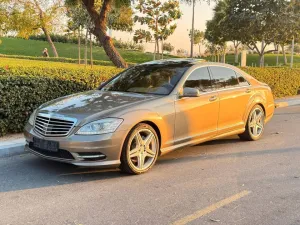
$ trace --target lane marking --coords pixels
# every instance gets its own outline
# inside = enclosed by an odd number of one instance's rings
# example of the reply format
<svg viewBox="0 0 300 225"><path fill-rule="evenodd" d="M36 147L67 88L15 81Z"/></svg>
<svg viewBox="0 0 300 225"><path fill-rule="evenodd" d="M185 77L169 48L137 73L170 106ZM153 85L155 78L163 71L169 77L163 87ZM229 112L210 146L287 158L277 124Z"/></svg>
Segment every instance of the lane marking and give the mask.
<svg viewBox="0 0 300 225"><path fill-rule="evenodd" d="M251 192L247 190L245 190L237 194L222 200L218 202L203 209L199 210L194 213L172 223L172 225L184 225L203 216L212 212L222 207L240 199L250 194Z"/></svg>

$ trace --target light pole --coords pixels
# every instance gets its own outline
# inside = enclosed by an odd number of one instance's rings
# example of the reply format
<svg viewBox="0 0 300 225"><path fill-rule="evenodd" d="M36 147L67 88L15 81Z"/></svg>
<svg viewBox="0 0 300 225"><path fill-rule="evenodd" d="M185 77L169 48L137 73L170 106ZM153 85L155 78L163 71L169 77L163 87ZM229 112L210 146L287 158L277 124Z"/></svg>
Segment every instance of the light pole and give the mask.
<svg viewBox="0 0 300 225"><path fill-rule="evenodd" d="M193 58L193 54L194 42L194 18L195 4L195 0L192 0L192 22L191 37L191 50L190 57Z"/></svg>

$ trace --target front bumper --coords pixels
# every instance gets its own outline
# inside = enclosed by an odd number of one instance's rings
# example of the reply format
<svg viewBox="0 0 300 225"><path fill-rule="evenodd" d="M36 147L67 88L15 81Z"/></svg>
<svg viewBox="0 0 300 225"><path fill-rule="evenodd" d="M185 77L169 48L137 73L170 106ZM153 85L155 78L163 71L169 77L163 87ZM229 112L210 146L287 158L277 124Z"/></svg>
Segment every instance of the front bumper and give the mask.
<svg viewBox="0 0 300 225"><path fill-rule="evenodd" d="M71 134L65 137L44 137L35 132L34 131L31 125L27 124L25 127L24 134L26 141L25 150L43 158L47 159L71 164L79 166L87 166L94 167L92 166L109 167L118 167L120 164L120 157L122 149L123 144L127 134L127 131L117 131L113 133L98 135L79 135ZM56 141L59 143L59 152L55 153L48 152L41 149L37 149L33 147L33 137L40 138L40 139Z"/></svg>

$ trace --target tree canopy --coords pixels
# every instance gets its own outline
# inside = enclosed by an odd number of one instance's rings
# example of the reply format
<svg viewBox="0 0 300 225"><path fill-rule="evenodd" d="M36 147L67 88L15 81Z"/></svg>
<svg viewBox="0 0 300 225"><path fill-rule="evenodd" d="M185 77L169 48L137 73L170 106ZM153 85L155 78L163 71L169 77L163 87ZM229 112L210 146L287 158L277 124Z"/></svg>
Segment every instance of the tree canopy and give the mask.
<svg viewBox="0 0 300 225"><path fill-rule="evenodd" d="M149 29L139 29L135 31L134 38L134 42L141 42L145 41L148 42L154 39L156 45L156 50L159 50L159 40L166 40L169 36L173 34L177 26L175 20L180 19L182 14L179 8L179 1L175 0L169 0L165 2L162 2L158 0L140 0L136 8L136 9L139 14L134 17L134 21L138 22L142 25L147 25Z"/></svg>
<svg viewBox="0 0 300 225"><path fill-rule="evenodd" d="M255 50L260 56L260 64L263 65L263 57L265 53L276 51L277 49L266 50L266 47L272 43L281 42L281 41L286 42L299 34L299 2L294 0L293 1L285 0L263 0L265 1L250 0L246 1L242 0L223 0L217 4L214 10L214 16L212 20L207 22L207 28L205 37L213 43L218 44L228 41L234 41L235 47L240 43L246 44L251 50Z"/></svg>
<svg viewBox="0 0 300 225"><path fill-rule="evenodd" d="M17 35L23 38L27 38L31 35L40 33L42 31L45 35L52 49L55 56L58 56L55 46L51 39L50 34L58 25L61 18L64 14L63 0L54 0L50 2L45 0L9 0L11 1L4 0L0 0L1 9L6 11L6 15L8 19L0 26L5 28L6 31L13 31L17 33Z"/></svg>

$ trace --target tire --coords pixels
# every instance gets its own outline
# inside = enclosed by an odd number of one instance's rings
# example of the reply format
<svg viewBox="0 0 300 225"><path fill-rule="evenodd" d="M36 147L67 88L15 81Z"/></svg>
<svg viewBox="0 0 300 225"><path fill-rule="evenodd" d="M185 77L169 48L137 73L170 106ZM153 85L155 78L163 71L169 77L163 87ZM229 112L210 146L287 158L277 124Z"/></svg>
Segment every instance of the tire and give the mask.
<svg viewBox="0 0 300 225"><path fill-rule="evenodd" d="M159 139L155 130L149 125L144 123L140 123L133 128L129 133L124 142L121 155L121 163L120 167L121 171L127 173L131 174L135 174L135 175L144 173L151 169L155 163L157 159L159 152L160 148Z"/></svg>
<svg viewBox="0 0 300 225"><path fill-rule="evenodd" d="M265 121L265 116L264 109L259 105L255 105L250 112L248 117L244 133L240 134L239 135L240 139L248 141L255 141L260 139L264 131Z"/></svg>

